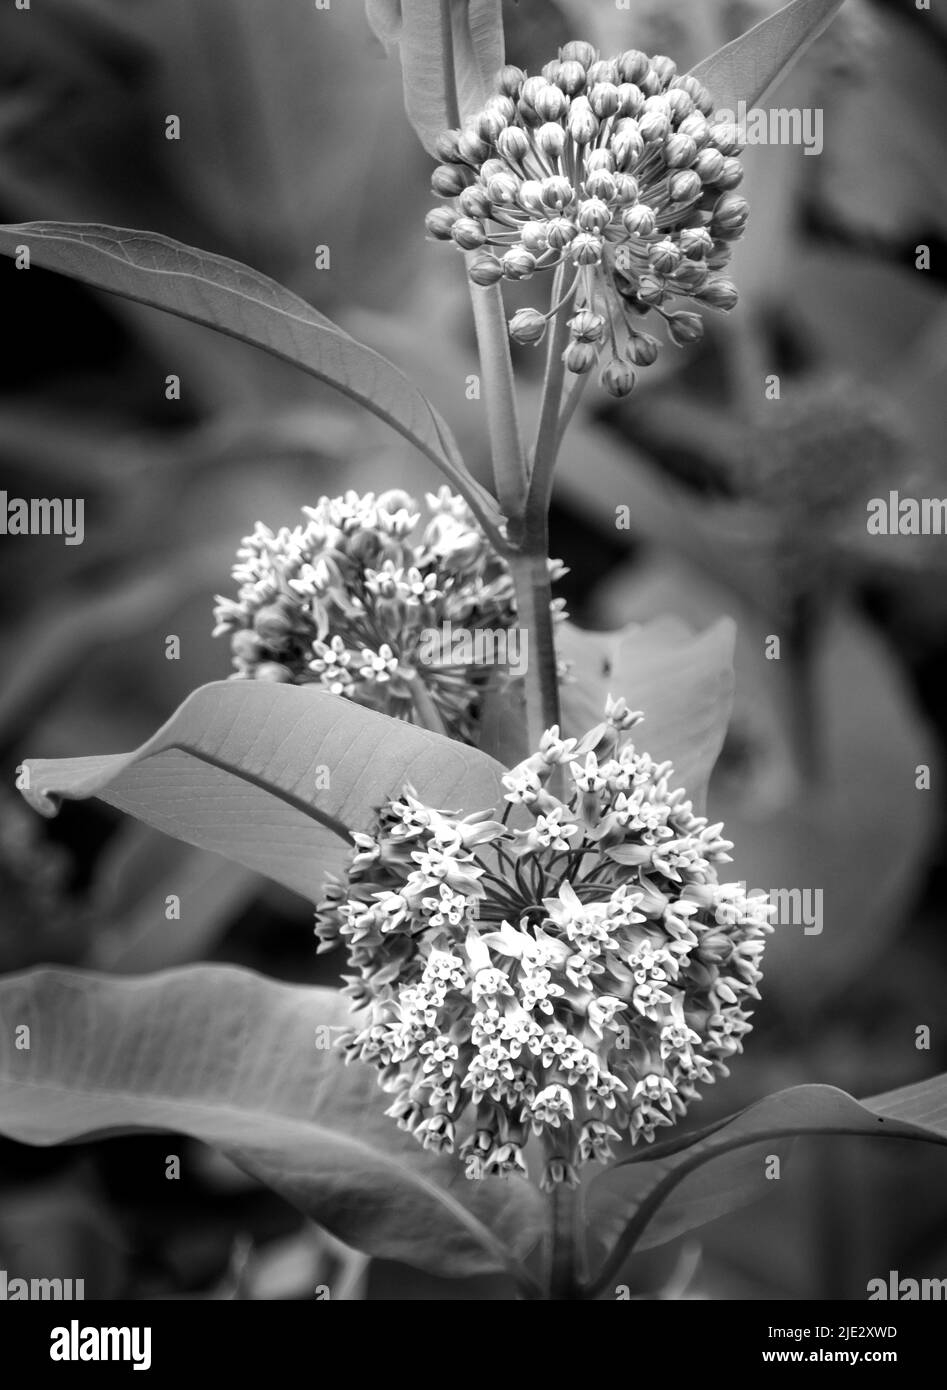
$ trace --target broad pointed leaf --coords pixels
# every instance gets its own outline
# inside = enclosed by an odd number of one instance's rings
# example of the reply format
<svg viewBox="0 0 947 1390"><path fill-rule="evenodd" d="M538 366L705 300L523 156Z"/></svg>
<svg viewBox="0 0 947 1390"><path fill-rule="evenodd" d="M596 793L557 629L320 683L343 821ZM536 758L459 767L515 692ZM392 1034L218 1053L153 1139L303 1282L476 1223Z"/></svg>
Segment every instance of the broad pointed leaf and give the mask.
<svg viewBox="0 0 947 1390"><path fill-rule="evenodd" d="M797 1086L774 1094L702 1132L655 1146L654 1157L642 1152L598 1176L588 1191L587 1208L590 1224L600 1237L616 1239L623 1230L625 1253L658 1245L762 1197L768 1189L763 1158L785 1141L801 1135L842 1135L899 1138L947 1144L947 1073L924 1083L860 1102L835 1087L820 1085Z"/></svg>
<svg viewBox="0 0 947 1390"><path fill-rule="evenodd" d="M710 91L717 109L726 109L736 114L739 102L744 101L748 108L760 103L773 89L799 57L827 27L845 0L793 0L774 14L696 65L691 71Z"/></svg>
<svg viewBox="0 0 947 1390"><path fill-rule="evenodd" d="M226 681L196 690L152 738L132 753L52 760L28 760L30 786L23 794L42 814L55 815L60 800L95 796L178 839L217 852L314 899L319 896L326 872L344 868L350 846L349 831L368 828L380 803L410 782L423 800L442 807L480 809L498 802L504 768L479 751L323 692L306 688L246 681Z"/></svg>
<svg viewBox="0 0 947 1390"><path fill-rule="evenodd" d="M20 1142L47 1145L137 1131L173 1130L210 1144L351 1246L449 1276L496 1270L529 1248L538 1234L543 1202L528 1182L466 1182L459 1159L429 1153L386 1116L374 1069L359 1063L346 1066L334 1042L352 1021L347 1000L333 990L285 985L235 967L201 966L138 978L115 979L90 973L47 969L5 977L0 985L0 1132ZM29 1026L29 1049L18 1050L13 1039L18 1025Z"/></svg>
<svg viewBox="0 0 947 1390"><path fill-rule="evenodd" d="M269 278L240 263L187 246L155 233L94 224L39 222L0 227L0 253L14 257L23 245L29 249L31 263L122 297L151 305L241 339L293 364L359 402L419 448L464 494L483 519L495 520L498 514L494 500L466 471L447 424L423 394L386 358L352 338L302 299Z"/></svg>
<svg viewBox="0 0 947 1390"><path fill-rule="evenodd" d="M404 77L405 105L408 117L428 152L434 154L437 136L480 110L493 89L493 80L504 62L502 0L400 0L400 28L396 27L389 6L370 4L369 13L376 31L385 42L398 42Z"/></svg>

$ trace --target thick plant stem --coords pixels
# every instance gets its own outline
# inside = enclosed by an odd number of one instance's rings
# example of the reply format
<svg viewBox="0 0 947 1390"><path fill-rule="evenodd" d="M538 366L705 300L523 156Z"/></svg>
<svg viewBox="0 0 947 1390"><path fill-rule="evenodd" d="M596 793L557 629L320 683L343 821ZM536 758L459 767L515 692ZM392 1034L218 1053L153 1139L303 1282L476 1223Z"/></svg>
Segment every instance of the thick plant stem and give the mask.
<svg viewBox="0 0 947 1390"><path fill-rule="evenodd" d="M409 680L414 706L415 715L418 723L422 727L446 736L447 731L439 712L423 680L418 674L414 674Z"/></svg>
<svg viewBox="0 0 947 1390"><path fill-rule="evenodd" d="M550 1300L575 1300L578 1296L578 1285L576 1263L576 1240L577 1192L566 1183L556 1185L550 1195L549 1272L548 1284Z"/></svg>
<svg viewBox="0 0 947 1390"><path fill-rule="evenodd" d="M526 544L530 545L536 528L540 525L545 529L552 494L555 465L563 432L560 415L565 369L562 355L570 338L566 313L560 311L554 316L549 337L540 416L533 456L526 510ZM561 290L561 276L558 271L552 294L554 303Z"/></svg>
<svg viewBox="0 0 947 1390"><path fill-rule="evenodd" d="M486 405L495 490L502 509L508 518L519 519L525 505L528 483L527 465L519 424L507 325L499 286L478 286L470 281L470 291L481 369L483 394Z"/></svg>
<svg viewBox="0 0 947 1390"><path fill-rule="evenodd" d="M509 555L508 560L515 588L518 627L528 635L527 668L525 678L526 700L526 747L523 751L523 758L536 750L544 730L560 722L558 681L552 616L550 610L551 592L546 543L544 538L540 545L529 553L518 552Z"/></svg>

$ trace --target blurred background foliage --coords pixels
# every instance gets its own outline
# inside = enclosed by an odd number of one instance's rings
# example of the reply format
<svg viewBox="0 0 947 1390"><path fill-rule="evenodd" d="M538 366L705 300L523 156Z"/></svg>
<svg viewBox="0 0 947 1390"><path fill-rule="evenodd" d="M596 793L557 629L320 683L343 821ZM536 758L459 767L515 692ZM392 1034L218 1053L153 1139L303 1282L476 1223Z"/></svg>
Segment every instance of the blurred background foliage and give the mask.
<svg viewBox="0 0 947 1390"><path fill-rule="evenodd" d="M785 1085L816 1080L868 1095L945 1069L944 798L947 554L943 538L867 537L864 504L873 495L947 496L942 437L947 379L947 189L940 166L947 21L907 0L851 0L771 103L824 109L824 154L810 159L797 147L759 147L746 155L751 227L733 265L742 305L694 351L664 353L628 403L589 394L559 468L551 547L571 568L561 590L580 625L604 629L667 613L703 628L724 613L738 620L737 691L733 722L711 789L710 810L736 842L734 873L754 887L823 889L823 934L783 926L768 951L764 997L746 1055L700 1107L700 1124ZM0 14L0 221L91 220L152 230L249 263L288 285L412 374L450 420L474 470L486 468L483 404L464 394L476 365L461 258L423 240L429 163L403 117L400 75L352 2L317 11L305 0L50 0ZM208 330L4 260L0 267L9 355L0 387L0 466L10 496L83 496L86 544L23 537L4 542L6 605L0 732L9 777L21 757L114 751L139 744L194 686L229 674L227 646L210 641L212 594L228 590L232 552L257 519L280 526L322 492L436 485L432 469L369 419L283 364ZM328 1282L335 1297L502 1298L497 1280L443 1282L352 1255L226 1163L190 1142L161 1135L47 1151L0 1144L0 1265L23 1276L85 1277L87 1297L312 1298ZM205 958L238 962L285 979L332 982L339 963L314 958L308 906L231 864L122 821L100 803L67 804L58 821L42 822L4 793L0 837L0 970L53 961L134 973ZM920 1279L947 1271L947 1202L938 1155L847 1141L807 1140L766 1202L635 1260L625 1277L638 1294L671 1298L855 1298L891 1266ZM631 12L578 0L506 3L508 60L536 69L569 37L670 53L684 68L775 8L768 0L632 0ZM538 388L539 356L517 348L528 420ZM164 919L169 892L182 897L182 921ZM165 1179L167 1154L182 1155L182 1179ZM915 789L916 765L931 766L932 790ZM931 1051L915 1049L915 1027L932 1027ZM767 636L781 636L781 661L764 659ZM765 400L764 379L780 375L780 401ZM181 400L166 400L167 375L180 376ZM167 635L181 637L180 660L165 659ZM514 287L509 306L531 302L529 284ZM630 507L631 530L615 529L617 506ZM181 140L164 138L170 114L181 118ZM916 270L917 246L930 246L930 270ZM330 270L316 269L318 246L330 247Z"/></svg>

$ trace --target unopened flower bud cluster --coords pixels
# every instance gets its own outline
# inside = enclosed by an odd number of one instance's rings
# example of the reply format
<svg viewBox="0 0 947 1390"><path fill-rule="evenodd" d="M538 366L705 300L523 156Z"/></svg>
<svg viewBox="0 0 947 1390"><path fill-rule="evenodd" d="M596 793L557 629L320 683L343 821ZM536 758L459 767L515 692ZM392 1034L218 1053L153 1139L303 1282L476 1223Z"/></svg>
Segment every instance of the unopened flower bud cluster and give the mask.
<svg viewBox="0 0 947 1390"><path fill-rule="evenodd" d="M468 740L472 736L479 698L489 674L482 666L455 664L449 642L438 660L430 660L431 636L422 652L422 634L459 628L496 630L512 627L516 618L514 588L506 561L496 553L464 500L445 487L426 497L428 516L422 525L422 507L403 491L320 499L315 507L305 507L306 522L274 532L261 523L242 542L232 574L239 587L237 600L217 596L215 635L230 634L236 678L316 685L401 719L414 720L419 679L450 735ZM549 561L553 579L565 573L559 562ZM562 604L555 601L554 617L562 616Z"/></svg>
<svg viewBox="0 0 947 1390"><path fill-rule="evenodd" d="M461 1153L470 1178L526 1171L525 1147L531 1134L543 1139L545 1188L576 1181L581 1164L608 1159L616 1139L651 1140L660 1127L673 1124L743 1046L771 908L736 884L718 883L716 866L728 862L731 845L672 784L673 769L635 746L629 733L641 716L609 700L605 721L580 741L547 730L536 753L505 775L505 807L462 815L425 806L409 791L384 805L373 834L359 833L347 881L332 883L316 917L322 950L344 942L352 971L345 988L366 1020L348 1044L349 1055L375 1065L392 1100L388 1113L430 1150Z"/></svg>
<svg viewBox="0 0 947 1390"><path fill-rule="evenodd" d="M715 118L713 97L693 75L679 75L672 59L631 50L603 61L588 43L573 42L533 77L512 66L502 69L497 91L465 129L446 132L437 146L444 163L435 170L431 186L447 203L427 214L428 232L468 253L468 274L477 285L519 280L560 267L559 300L547 313L530 307L514 313L508 329L515 342L538 344L554 314L569 312L570 337L563 355L567 370L582 375L598 365L601 385L615 396L627 395L635 383L635 369L653 363L661 345L641 326L651 315L662 318L672 341L683 346L703 337L702 317L681 303L729 311L737 303L737 288L721 274L747 224L748 203L735 191L742 179L742 135L735 125Z"/></svg>

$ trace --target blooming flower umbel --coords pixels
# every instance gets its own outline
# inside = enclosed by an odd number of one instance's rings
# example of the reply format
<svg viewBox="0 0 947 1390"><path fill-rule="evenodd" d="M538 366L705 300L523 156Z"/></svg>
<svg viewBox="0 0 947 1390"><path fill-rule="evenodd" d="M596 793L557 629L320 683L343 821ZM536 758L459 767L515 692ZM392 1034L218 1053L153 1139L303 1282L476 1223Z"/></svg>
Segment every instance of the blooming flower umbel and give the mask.
<svg viewBox="0 0 947 1390"><path fill-rule="evenodd" d="M679 300L727 311L738 301L736 287L720 275L747 223L748 205L735 191L742 178L742 134L734 124L715 119L713 98L695 76L679 75L672 59L631 50L604 61L588 43L573 42L533 77L512 66L501 70L498 90L465 129L445 132L437 146L444 163L435 170L431 187L450 204L430 211L426 224L430 233L470 253L468 273L477 285L523 279L560 266L559 301L545 314L532 308L518 310L508 325L514 341L536 344L543 338L548 320L571 304L570 338L563 355L568 371L582 374L601 363L600 382L610 393L623 397L634 387L636 367L651 365L659 350L658 340L640 328L652 313L665 321L671 340L680 345L697 341L704 331L701 316L678 305Z"/></svg>
<svg viewBox="0 0 947 1390"><path fill-rule="evenodd" d="M425 806L408 790L382 807L374 834L359 834L347 882L332 885L316 919L323 950L343 941L353 969L345 988L367 1019L348 1044L349 1054L379 1067L382 1087L394 1097L388 1113L430 1150L461 1151L469 1178L526 1171L524 1147L531 1132L544 1141L544 1187L575 1182L579 1165L608 1158L613 1139L652 1140L658 1127L672 1124L743 1046L770 912L769 905L718 879L715 866L729 861L730 841L694 811L683 790L671 790L672 768L637 748L628 735L641 716L610 700L604 722L581 740L561 738L556 727L544 734L538 751L504 776L506 808L459 815ZM566 785L562 798L553 793L558 778Z"/></svg>
<svg viewBox="0 0 947 1390"><path fill-rule="evenodd" d="M423 508L403 491L320 499L315 507L305 507L306 523L274 532L260 523L243 542L232 574L239 585L237 600L217 597L215 635L230 633L236 678L314 684L402 719L417 720L418 699L430 699L450 735L469 739L488 673L482 664L460 664L450 636L456 629L485 633L512 628L516 617L514 589L506 561L495 552L464 500L444 487L426 498L428 515L419 536ZM565 573L559 562L549 562L554 579ZM561 616L561 604L553 603L555 616Z"/></svg>

